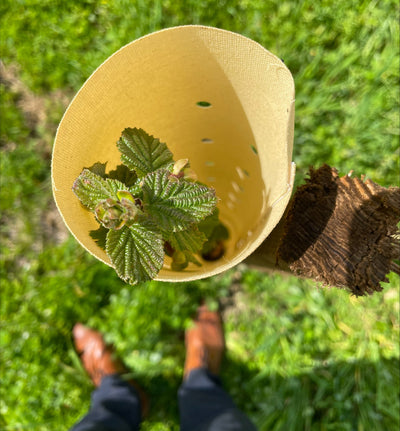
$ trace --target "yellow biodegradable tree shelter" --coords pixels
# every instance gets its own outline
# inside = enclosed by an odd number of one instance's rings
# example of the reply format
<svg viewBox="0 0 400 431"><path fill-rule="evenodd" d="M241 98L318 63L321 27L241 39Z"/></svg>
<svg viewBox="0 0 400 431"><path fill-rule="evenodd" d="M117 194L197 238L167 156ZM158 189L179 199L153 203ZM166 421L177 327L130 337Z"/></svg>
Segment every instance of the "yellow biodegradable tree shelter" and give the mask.
<svg viewBox="0 0 400 431"><path fill-rule="evenodd" d="M93 215L83 208L71 189L73 183L84 167L90 166L99 161L111 169L121 162L116 142L125 127L140 127L167 144L176 159L188 158L200 181L214 188L219 199L220 217L230 230L225 256L216 262L204 262L201 267L191 266L183 272L170 271L167 260L157 279L169 281L186 281L210 276L221 272L241 262L259 246L281 219L291 195L295 169L292 160L294 117L294 82L290 72L281 60L253 41L240 35L219 29L200 26L185 26L159 31L132 42L115 53L94 72L74 98L59 125L53 153L52 172L54 197L65 223L82 246L99 259L109 265L109 257L95 243L88 233L99 226Z"/></svg>
<svg viewBox="0 0 400 431"><path fill-rule="evenodd" d="M123 47L103 63L88 79L71 102L58 128L53 152L52 167L53 192L59 210L68 228L82 246L101 261L110 265L110 259L88 234L99 226L93 214L83 208L71 189L74 182L84 167L88 167L97 162L107 163L107 169L113 169L121 162L116 142L125 127L139 127L167 144L175 159L188 158L200 181L214 188L219 199L220 218L230 231L224 256L216 262L203 262L201 267L191 265L182 272L172 271L167 257L157 279L167 281L187 281L211 276L229 269L252 255L258 265L260 261L253 252L258 248L262 266L270 268L285 232L283 217L292 193L295 166L292 160L295 90L291 73L281 60L254 41L229 31L203 26L183 26L163 30L138 39ZM279 227L269 236L281 220Z"/></svg>

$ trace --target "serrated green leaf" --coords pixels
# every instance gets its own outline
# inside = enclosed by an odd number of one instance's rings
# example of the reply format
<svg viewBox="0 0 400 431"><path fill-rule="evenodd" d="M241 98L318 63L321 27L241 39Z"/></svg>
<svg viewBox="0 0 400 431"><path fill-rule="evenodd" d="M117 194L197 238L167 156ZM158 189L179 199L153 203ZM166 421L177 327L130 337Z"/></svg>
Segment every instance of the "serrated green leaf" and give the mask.
<svg viewBox="0 0 400 431"><path fill-rule="evenodd" d="M210 237L214 229L220 224L219 217L219 209L217 208L216 207L212 214L208 216L199 223L198 226L199 230L204 233L207 238L211 238Z"/></svg>
<svg viewBox="0 0 400 431"><path fill-rule="evenodd" d="M213 228L212 232L208 235L208 239L204 244L201 252L202 256L210 254L221 242L227 240L229 237L229 232L226 226L222 222L218 221L218 224Z"/></svg>
<svg viewBox="0 0 400 431"><path fill-rule="evenodd" d="M207 240L206 236L195 226L191 226L189 229L182 231L172 233L168 238L168 241L174 250L179 251L188 251L193 253L197 253L201 250L203 245Z"/></svg>
<svg viewBox="0 0 400 431"><path fill-rule="evenodd" d="M117 145L122 154L121 159L124 164L130 169L135 171L139 177L142 177L149 173L161 168L167 168L173 161L173 156L165 144L160 142L159 139L147 134L144 130L135 128L126 128L122 133Z"/></svg>
<svg viewBox="0 0 400 431"><path fill-rule="evenodd" d="M202 265L198 259L196 259L196 257L190 252L186 251L184 252L186 257L187 261L196 264L198 266L202 266Z"/></svg>
<svg viewBox="0 0 400 431"><path fill-rule="evenodd" d="M191 225L200 221L212 213L216 205L217 201L215 194L215 190L202 185L177 178L171 175L169 171L162 169L149 174L144 178L142 187L143 193L143 201L145 209L154 219L164 232L178 232L186 229Z"/></svg>
<svg viewBox="0 0 400 431"><path fill-rule="evenodd" d="M104 179L87 169L84 169L74 183L72 189L83 205L93 211L99 202L110 198L113 199L118 200L117 193L118 190L126 190L126 186L117 180L109 179Z"/></svg>
<svg viewBox="0 0 400 431"><path fill-rule="evenodd" d="M130 187L134 186L137 182L138 178L135 172L134 172L124 165L119 165L115 168L117 169L112 170L108 173L108 177L112 179L116 179L124 184L128 187Z"/></svg>
<svg viewBox="0 0 400 431"><path fill-rule="evenodd" d="M119 277L131 285L150 280L156 277L163 265L164 259L164 253L162 235L152 223L147 221L143 223L136 223L129 227L125 226L119 230L110 230L107 235L106 251Z"/></svg>

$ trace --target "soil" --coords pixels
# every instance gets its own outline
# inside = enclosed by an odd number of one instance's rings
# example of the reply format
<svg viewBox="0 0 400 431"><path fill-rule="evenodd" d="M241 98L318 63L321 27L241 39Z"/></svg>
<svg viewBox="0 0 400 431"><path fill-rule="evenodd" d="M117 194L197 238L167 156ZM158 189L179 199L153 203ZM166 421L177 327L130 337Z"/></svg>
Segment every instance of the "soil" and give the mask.
<svg viewBox="0 0 400 431"><path fill-rule="evenodd" d="M60 118L53 113L58 112L63 113L72 97L72 92L59 90L43 95L34 94L19 78L19 67L15 65L5 65L0 60L0 83L8 90L16 95L17 105L24 117L24 122L29 131L29 140L34 143L38 158L44 159L49 164L49 176L48 183L41 186L48 194L48 198L44 198L44 203L33 211L38 221L35 242L32 247L37 250L41 249L42 245L48 243L56 244L64 242L68 236L68 231L56 207L50 188L50 164L53 141ZM19 231L14 215L2 214L1 223L8 226L7 230L10 244L18 242ZM16 147L16 142L6 141L2 147L2 151L13 151Z"/></svg>
<svg viewBox="0 0 400 431"><path fill-rule="evenodd" d="M202 254L202 258L207 261L215 261L221 259L225 252L225 248L224 243L221 239L216 245L210 252Z"/></svg>
<svg viewBox="0 0 400 431"><path fill-rule="evenodd" d="M348 288L357 296L368 294L382 290L380 282L388 282L386 275L392 270L400 275L400 267L395 261L399 256L400 250L398 224L400 217L400 188L395 187L385 188L369 180L352 178L348 175L339 177L336 169L325 165L316 170L311 169L306 183L298 188L291 202L284 225L284 233L277 252L278 261L283 260L295 274L319 281L326 285Z"/></svg>

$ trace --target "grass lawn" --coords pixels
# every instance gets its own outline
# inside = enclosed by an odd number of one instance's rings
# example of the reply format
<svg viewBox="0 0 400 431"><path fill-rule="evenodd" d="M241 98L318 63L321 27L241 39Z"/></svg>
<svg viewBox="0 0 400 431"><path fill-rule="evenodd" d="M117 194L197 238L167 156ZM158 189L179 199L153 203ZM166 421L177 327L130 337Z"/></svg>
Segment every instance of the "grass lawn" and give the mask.
<svg viewBox="0 0 400 431"><path fill-rule="evenodd" d="M1 108L0 136L1 150L1 334L0 430L66 430L88 410L92 387L72 346L71 329L77 320L103 330L151 397L151 411L142 428L146 431L179 430L176 392L181 380L184 355L183 335L200 298L223 303L228 350L221 379L239 406L251 417L260 430L370 430L395 431L400 427L399 400L399 277L392 274L382 293L356 299L343 290L323 288L305 280L259 273L242 265L221 275L201 281L174 284L150 282L134 288L123 284L111 269L93 258L67 233L56 211L51 194L50 166L51 150L56 128L69 101L93 70L118 48L140 36L162 28L184 24L206 24L234 31L252 38L283 59L292 72L296 85L296 113L294 159L298 166L297 183L301 181L310 165L332 164L342 173L364 174L384 186L399 185L399 46L398 3L393 0L378 1L348 0L279 0L148 0L79 0L5 0L0 4L1 30Z"/></svg>

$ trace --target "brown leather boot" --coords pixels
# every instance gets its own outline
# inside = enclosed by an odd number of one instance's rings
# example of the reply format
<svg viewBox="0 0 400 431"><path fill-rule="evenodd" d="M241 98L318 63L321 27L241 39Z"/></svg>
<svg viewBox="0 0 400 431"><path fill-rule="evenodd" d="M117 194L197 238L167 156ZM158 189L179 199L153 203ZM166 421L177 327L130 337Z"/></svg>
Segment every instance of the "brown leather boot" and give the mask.
<svg viewBox="0 0 400 431"><path fill-rule="evenodd" d="M100 385L102 378L107 375L114 374L121 374L129 372L122 362L117 358L112 347L105 343L100 332L96 331L85 326L78 322L73 329L73 337L76 350L80 357L83 365L96 387ZM141 403L143 418L148 414L148 400L146 395L137 383L132 380L127 380L138 392Z"/></svg>
<svg viewBox="0 0 400 431"><path fill-rule="evenodd" d="M223 355L225 348L225 344L224 333L220 313L211 311L205 306L200 306L197 312L197 316L194 320L194 327L187 330L185 335L186 349L186 359L184 369L184 379L195 368L203 367L207 368L210 372L216 375L219 375Z"/></svg>
<svg viewBox="0 0 400 431"><path fill-rule="evenodd" d="M109 346L106 345L101 334L97 331L91 329L78 322L73 329L73 334L76 351L80 356L83 366L88 373L95 386L99 386L101 381L104 376L112 374L120 374L127 371L120 360L116 358L113 349Z"/></svg>

